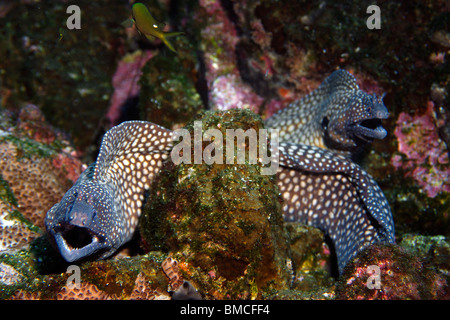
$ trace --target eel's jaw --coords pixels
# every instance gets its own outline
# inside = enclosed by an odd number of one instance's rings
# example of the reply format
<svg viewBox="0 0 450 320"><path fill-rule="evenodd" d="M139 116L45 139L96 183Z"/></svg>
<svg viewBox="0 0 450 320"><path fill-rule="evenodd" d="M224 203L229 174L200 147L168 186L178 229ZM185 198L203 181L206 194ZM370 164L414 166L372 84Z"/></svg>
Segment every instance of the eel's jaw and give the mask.
<svg viewBox="0 0 450 320"><path fill-rule="evenodd" d="M383 139L387 136L387 131L382 127L380 119L369 119L371 120L366 120L356 124L352 126L351 130L355 136L365 141L371 141L374 139Z"/></svg>
<svg viewBox="0 0 450 320"><path fill-rule="evenodd" d="M71 243L67 236L69 230L71 230L73 226L69 226L69 228L65 228L65 230L59 231L55 231L53 234L56 243L63 258L68 262L73 262L94 254L102 250L109 249L108 245L104 239L90 230L86 228L76 228L80 229L84 229L84 233L88 234L91 238L91 242L78 246Z"/></svg>
<svg viewBox="0 0 450 320"><path fill-rule="evenodd" d="M383 139L387 136L387 132L382 126L381 121L389 117L389 113L386 108L382 103L373 106L373 110L370 116L355 123L350 126L350 131L356 136L364 141L370 142L374 139Z"/></svg>

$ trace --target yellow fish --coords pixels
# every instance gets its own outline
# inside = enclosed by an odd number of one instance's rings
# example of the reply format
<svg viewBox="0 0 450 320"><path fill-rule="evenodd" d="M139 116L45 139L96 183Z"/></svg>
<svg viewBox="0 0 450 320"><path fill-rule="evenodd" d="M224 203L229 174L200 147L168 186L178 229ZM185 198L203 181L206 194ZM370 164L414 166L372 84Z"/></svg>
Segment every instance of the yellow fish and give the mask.
<svg viewBox="0 0 450 320"><path fill-rule="evenodd" d="M176 52L174 48L167 38L183 34L185 32L164 32L161 30L159 30L160 26L158 22L153 17L145 5L141 3L135 3L132 7L132 11L133 19L128 19L121 24L126 27L132 26L133 22L136 26L139 32L146 36L147 39L152 40L156 37L162 40L168 48L174 52Z"/></svg>

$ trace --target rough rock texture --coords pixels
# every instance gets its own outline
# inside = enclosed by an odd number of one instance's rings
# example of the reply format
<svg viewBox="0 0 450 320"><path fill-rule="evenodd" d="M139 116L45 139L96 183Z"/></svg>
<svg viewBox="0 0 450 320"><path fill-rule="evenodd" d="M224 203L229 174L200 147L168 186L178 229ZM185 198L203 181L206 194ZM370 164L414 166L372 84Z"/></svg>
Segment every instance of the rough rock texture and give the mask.
<svg viewBox="0 0 450 320"><path fill-rule="evenodd" d="M431 265L424 263L420 257L407 252L401 247L394 245L374 245L360 253L346 268L343 275L338 284L336 295L336 299L378 299L383 300L406 299L450 299L450 294L447 282L448 276L439 272ZM379 268L375 272L372 268Z"/></svg>
<svg viewBox="0 0 450 320"><path fill-rule="evenodd" d="M11 249L17 249L27 244L40 235L43 227L45 214L61 197L65 192L78 177L83 167L81 162L76 158L73 148L64 135L50 126L40 111L36 106L28 104L21 108L16 115L1 109L0 116L3 120L0 124L0 217L0 251Z"/></svg>
<svg viewBox="0 0 450 320"><path fill-rule="evenodd" d="M71 278L73 271L66 271L67 265L62 260L51 262L59 267L59 273L54 271L50 274L45 270L39 268L39 259L49 259L54 252L45 253L34 251L39 254L38 258L26 251L21 251L13 255L7 254L0 255L0 298L19 300L23 299L92 300L127 299L169 299L170 295L166 290L169 282L161 267L162 262L166 256L157 252L126 259L117 259L85 263L75 272L79 272L80 280L79 286L75 286L76 282ZM48 250L52 250L47 243Z"/></svg>
<svg viewBox="0 0 450 320"><path fill-rule="evenodd" d="M273 176L260 175L260 166L246 163L237 165L221 164L206 165L181 164L176 167L169 161L161 171L160 175L154 182L152 192L142 214L140 231L148 247L163 247L175 252L174 256L184 267L185 276L202 292L212 298L234 298L259 297L271 290L289 287L289 275L286 265L286 260L289 249L278 196L279 192ZM230 110L226 112L217 112L205 113L201 119L203 132L211 128L220 129L225 139L226 129L257 129L262 127L261 121L250 111ZM187 126L193 138L193 123ZM204 141L203 150L210 142ZM192 141L192 155L194 148L194 141ZM248 144L245 151L248 155Z"/></svg>

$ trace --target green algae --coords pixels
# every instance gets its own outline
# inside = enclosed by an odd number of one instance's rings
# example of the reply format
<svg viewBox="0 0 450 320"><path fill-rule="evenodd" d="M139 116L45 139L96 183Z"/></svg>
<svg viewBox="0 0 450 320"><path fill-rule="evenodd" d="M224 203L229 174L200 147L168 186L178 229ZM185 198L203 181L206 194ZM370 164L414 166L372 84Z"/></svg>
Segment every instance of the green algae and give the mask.
<svg viewBox="0 0 450 320"><path fill-rule="evenodd" d="M19 210L15 209L18 205L17 200L7 181L3 179L2 175L0 175L0 200L9 207L9 212L4 218L8 220L18 220L22 224L26 226L29 230L36 233L40 233L42 232L40 228L36 226L31 222L23 216L23 215Z"/></svg>
<svg viewBox="0 0 450 320"><path fill-rule="evenodd" d="M278 189L275 177L262 175L260 164L248 164L248 146L246 146L246 164L181 164L175 167L169 160L152 185L152 192L144 207L140 222L140 232L147 246L167 247L174 254L174 258L186 263L188 267L184 270L186 278L193 282L198 290L210 297L221 298L229 298L260 297L264 291L289 286L289 277L286 265L286 259L289 253L289 246L282 216ZM261 129L262 125L261 119L248 110L231 110L224 112L206 112L201 119L203 132L212 127L222 131L224 138L227 129ZM185 127L193 133L193 123ZM157 237L152 233L159 229Z"/></svg>
<svg viewBox="0 0 450 320"><path fill-rule="evenodd" d="M55 277L44 276L38 273L35 267L34 258L30 252L25 250L21 250L13 254L0 254L0 263L3 263L12 267L20 274L20 278L12 285L7 285L0 283L0 299L6 299L12 296L16 291L20 290L33 293L42 292L41 298L49 298L53 294L50 288L56 289L63 281L55 281Z"/></svg>
<svg viewBox="0 0 450 320"><path fill-rule="evenodd" d="M167 288L168 284L168 280L162 271L161 264L167 256L160 252L150 252L149 254L123 259L119 259L96 261L86 263L81 265L81 281L86 281L97 286L101 290L105 291L108 295L120 298L124 298L130 295L134 287L137 276L141 273L145 276L150 286L157 288Z"/></svg>
<svg viewBox="0 0 450 320"><path fill-rule="evenodd" d="M192 119L200 110L204 108L201 98L196 87L197 85L196 80L199 76L196 67L197 59L195 55L191 54L194 50L193 46L185 37L180 37L177 41L177 47L178 55L167 55L159 54L148 61L142 70L143 74L140 79L141 91L139 99L139 108L142 119L170 128L174 126L182 126ZM159 72L159 70L164 70L164 72Z"/></svg>
<svg viewBox="0 0 450 320"><path fill-rule="evenodd" d="M37 156L40 158L47 158L56 155L56 150L52 146L42 143L36 141L32 139L25 137L17 137L13 135L7 135L0 138L0 144L4 141L8 141L15 145L18 149L17 157L18 159L25 158L29 159L33 156Z"/></svg>
<svg viewBox="0 0 450 320"><path fill-rule="evenodd" d="M415 234L404 234L399 245L406 249L410 253L420 256L424 263L445 277L448 283L450 280L450 244L447 237L442 235L432 236L427 236Z"/></svg>
<svg viewBox="0 0 450 320"><path fill-rule="evenodd" d="M15 197L13 192L9 186L8 182L0 175L0 200L9 205L16 206L18 205L16 197Z"/></svg>
<svg viewBox="0 0 450 320"><path fill-rule="evenodd" d="M125 44L120 39L126 31L119 24L127 18L126 5L104 0L93 3L84 1L76 3L82 8L81 30L67 30L65 21L69 16L66 12L68 4L48 2L34 2L15 4L6 16L2 17L2 31L0 35L0 77L1 91L7 94L2 94L4 107L13 109L25 102L31 102L42 107L46 116L52 124L70 133L78 146L86 147L91 141L99 121L107 108L112 90L111 79L114 70L113 66L119 54L115 48ZM64 29L64 35L61 40L58 31L59 27ZM102 15L97 12L108 9L108 14Z"/></svg>
<svg viewBox="0 0 450 320"><path fill-rule="evenodd" d="M123 259L118 259L89 262L83 263L80 267L80 273L81 283L86 282L94 285L116 299L127 299L135 287L135 281L139 274L144 275L148 286L154 289L163 289L168 287L168 280L161 268L161 263L167 256L160 252L150 252L149 254ZM52 261L60 264L60 271L56 272L55 267L52 274L42 274L37 261L40 258L35 256L40 252L34 249L30 251L22 250L13 254L4 254L0 255L0 263L10 266L15 269L18 274L15 283L8 285L0 282L0 299L8 299L16 292L20 290L24 292L39 294L40 299L56 299L57 295L63 287L67 285L71 273L66 271L68 264L60 261ZM46 257L47 264L51 261Z"/></svg>

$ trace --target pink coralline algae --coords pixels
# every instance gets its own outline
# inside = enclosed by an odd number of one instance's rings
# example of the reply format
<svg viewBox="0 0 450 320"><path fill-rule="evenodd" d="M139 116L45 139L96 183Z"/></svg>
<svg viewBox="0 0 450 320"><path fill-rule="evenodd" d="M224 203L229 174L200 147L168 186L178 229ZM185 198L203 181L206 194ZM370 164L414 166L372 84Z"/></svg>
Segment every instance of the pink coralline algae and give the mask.
<svg viewBox="0 0 450 320"><path fill-rule="evenodd" d="M201 0L200 5L204 10L206 14L207 25L201 32L203 49L205 53L206 76L212 108L218 110L225 110L237 108L247 108L257 113L264 102L264 98L255 93L253 89L241 79L236 60L235 49L239 39L234 25L228 18L225 11L219 1L211 0ZM268 105L276 104L278 102L271 100ZM262 64L267 64L267 61L262 61Z"/></svg>
<svg viewBox="0 0 450 320"><path fill-rule="evenodd" d="M450 192L449 176L450 172L448 154L444 142L439 138L433 115L434 113L434 104L428 101L428 107L426 112L422 115L418 115L412 116L403 112L399 115L394 133L398 141L398 149L399 153L393 156L391 160L394 167L403 169L407 173L404 175L412 177L427 194L429 197L433 198L442 192Z"/></svg>
<svg viewBox="0 0 450 320"><path fill-rule="evenodd" d="M212 84L211 97L211 101L217 110L226 110L234 108L242 109L247 108L257 113L258 111L258 107L263 103L263 99L253 92L249 86L245 84L237 77L233 74L218 77Z"/></svg>
<svg viewBox="0 0 450 320"><path fill-rule="evenodd" d="M445 276L436 271L436 269L424 262L421 257L411 254L403 248L399 246L391 244L392 245L373 245L360 252L354 260L352 260L346 268L343 275L338 282L336 295L337 299L366 300L397 300L444 299L448 299L448 288Z"/></svg>
<svg viewBox="0 0 450 320"><path fill-rule="evenodd" d="M201 34L203 41L203 48L205 53L206 77L213 109L224 110L235 108L242 108L244 103L249 108L255 112L257 106L251 106L254 102L261 104L260 99L252 92L250 87L242 82L236 64L236 58L234 53L234 49L238 40L237 33L232 22L227 18L226 14L219 1L212 1L204 0L199 2L206 14L207 27L202 30Z"/></svg>
<svg viewBox="0 0 450 320"><path fill-rule="evenodd" d="M138 95L140 88L138 82L141 76L141 71L146 62L153 57L153 52L149 51L145 51L143 52L139 50L131 54L126 55L119 63L112 80L112 84L114 88L114 92L110 102L109 108L106 117L108 119L110 127L117 125L121 114L121 108L127 99Z"/></svg>
<svg viewBox="0 0 450 320"><path fill-rule="evenodd" d="M208 83L208 87L211 88L212 84L218 76L231 73L238 75L238 71L236 67L236 58L234 53L234 49L238 41L237 32L232 22L228 19L225 11L219 1L211 0L201 0L199 3L204 10L206 16L198 18L206 19L207 26L201 30L202 44L202 48L205 52L206 74L206 78Z"/></svg>

